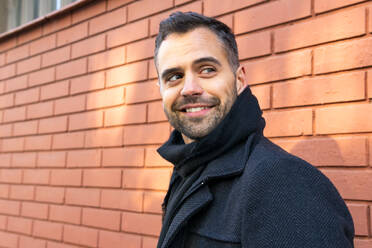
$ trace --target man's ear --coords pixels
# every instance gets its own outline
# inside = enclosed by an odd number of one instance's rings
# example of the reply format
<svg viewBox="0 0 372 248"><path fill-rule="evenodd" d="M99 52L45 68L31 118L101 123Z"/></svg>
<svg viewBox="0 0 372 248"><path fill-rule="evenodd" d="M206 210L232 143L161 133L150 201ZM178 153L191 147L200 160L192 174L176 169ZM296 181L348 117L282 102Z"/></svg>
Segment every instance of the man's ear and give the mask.
<svg viewBox="0 0 372 248"><path fill-rule="evenodd" d="M248 86L246 78L245 69L243 65L240 65L237 70L236 73L236 86L238 95L242 92L243 92L246 87Z"/></svg>

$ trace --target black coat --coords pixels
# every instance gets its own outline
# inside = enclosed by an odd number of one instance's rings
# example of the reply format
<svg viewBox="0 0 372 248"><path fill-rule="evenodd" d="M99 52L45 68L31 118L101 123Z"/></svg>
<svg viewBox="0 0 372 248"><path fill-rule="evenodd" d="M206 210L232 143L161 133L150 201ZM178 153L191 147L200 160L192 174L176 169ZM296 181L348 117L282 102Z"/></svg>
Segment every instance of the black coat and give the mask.
<svg viewBox="0 0 372 248"><path fill-rule="evenodd" d="M354 228L351 216L344 202L331 182L316 168L304 161L286 152L262 136L262 119L260 110L257 115L251 113L259 107L255 99L247 89L241 95L224 121L205 139L190 145L182 144L179 133L174 131L169 141L158 150L161 155L175 164L169 190L164 202L165 212L165 222L159 239L158 248L204 248L208 247L219 248L239 247L250 248L348 248L353 247ZM238 132L241 136L234 136Z"/></svg>

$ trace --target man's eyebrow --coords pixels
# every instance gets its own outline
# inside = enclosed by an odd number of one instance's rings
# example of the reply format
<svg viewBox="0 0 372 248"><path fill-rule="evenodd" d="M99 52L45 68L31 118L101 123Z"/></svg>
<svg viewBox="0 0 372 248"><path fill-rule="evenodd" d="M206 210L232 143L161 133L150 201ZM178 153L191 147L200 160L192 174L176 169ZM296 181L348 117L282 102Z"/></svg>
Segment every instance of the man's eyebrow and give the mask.
<svg viewBox="0 0 372 248"><path fill-rule="evenodd" d="M164 80L167 75L172 73L175 72L179 71L182 69L179 67L173 67L175 68L171 68L164 70L161 74L161 78Z"/></svg>
<svg viewBox="0 0 372 248"><path fill-rule="evenodd" d="M216 64L220 66L222 66L221 63L215 58L210 56L208 57L203 57L198 59L193 62L193 64L197 64L205 62L211 62Z"/></svg>

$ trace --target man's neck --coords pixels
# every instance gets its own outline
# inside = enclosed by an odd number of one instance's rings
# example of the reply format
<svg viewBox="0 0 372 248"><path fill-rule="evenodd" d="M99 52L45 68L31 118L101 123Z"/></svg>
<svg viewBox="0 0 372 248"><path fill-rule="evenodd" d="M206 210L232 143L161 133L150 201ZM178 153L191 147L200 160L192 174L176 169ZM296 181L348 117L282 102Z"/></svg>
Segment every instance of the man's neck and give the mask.
<svg viewBox="0 0 372 248"><path fill-rule="evenodd" d="M183 139L185 144L188 144L193 142L196 141L188 137L183 134L182 135Z"/></svg>

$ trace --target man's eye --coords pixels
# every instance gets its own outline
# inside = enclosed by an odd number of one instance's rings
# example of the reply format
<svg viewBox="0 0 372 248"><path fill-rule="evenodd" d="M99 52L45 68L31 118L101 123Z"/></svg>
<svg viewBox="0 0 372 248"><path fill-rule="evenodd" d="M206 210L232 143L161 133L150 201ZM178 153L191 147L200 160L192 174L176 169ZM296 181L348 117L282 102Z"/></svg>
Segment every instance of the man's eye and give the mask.
<svg viewBox="0 0 372 248"><path fill-rule="evenodd" d="M207 68L202 68L202 69L200 73L203 74L208 74L212 73L216 71L214 68L210 67L205 67Z"/></svg>
<svg viewBox="0 0 372 248"><path fill-rule="evenodd" d="M175 74L171 76L166 80L169 82L173 82L182 78L182 75L180 74Z"/></svg>

